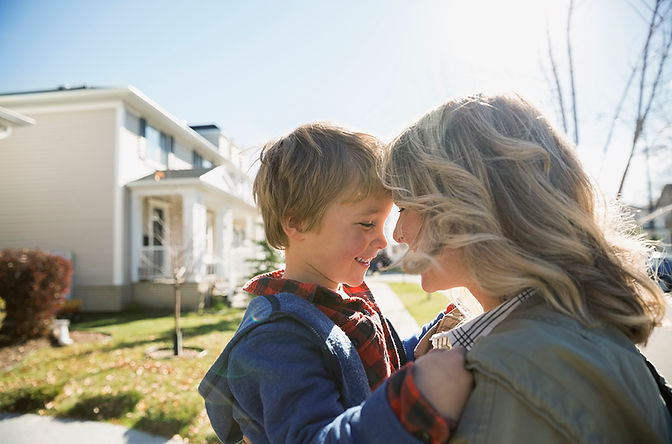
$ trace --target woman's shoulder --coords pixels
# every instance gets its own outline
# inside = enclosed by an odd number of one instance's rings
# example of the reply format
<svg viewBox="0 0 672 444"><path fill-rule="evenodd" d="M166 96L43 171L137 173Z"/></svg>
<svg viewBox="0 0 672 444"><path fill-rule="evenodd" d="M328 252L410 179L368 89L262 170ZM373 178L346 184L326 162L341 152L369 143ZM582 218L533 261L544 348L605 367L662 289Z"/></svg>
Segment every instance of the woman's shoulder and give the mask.
<svg viewBox="0 0 672 444"><path fill-rule="evenodd" d="M543 391L546 384L558 388L558 381L570 381L576 397L587 393L581 385L594 388L607 386L612 387L627 385L638 387L645 386L649 391L649 374L643 359L634 344L622 333L612 326L589 327L539 301L533 301L529 304L524 304L512 313L486 336L477 341L467 356L468 365L502 380L513 381L520 386Z"/></svg>
<svg viewBox="0 0 672 444"><path fill-rule="evenodd" d="M653 421L661 415L657 389L640 354L632 343L614 327L591 328L582 325L577 321L542 304L533 304L513 312L488 335L478 340L466 357L467 368L475 371L476 385L482 378L505 389L505 391L559 424L567 417L585 417L606 427L616 416L633 427ZM585 432L594 426L574 424Z"/></svg>
<svg viewBox="0 0 672 444"><path fill-rule="evenodd" d="M628 355L637 353L636 347L624 334L613 327L601 324L592 326L585 325L568 315L560 312L549 306L539 299L535 298L526 301L510 314L487 335L476 343L475 348L495 348L514 349L522 351L535 353L545 350L556 350L561 349L574 350L579 354L585 349L590 349L596 347L608 354L621 353Z"/></svg>

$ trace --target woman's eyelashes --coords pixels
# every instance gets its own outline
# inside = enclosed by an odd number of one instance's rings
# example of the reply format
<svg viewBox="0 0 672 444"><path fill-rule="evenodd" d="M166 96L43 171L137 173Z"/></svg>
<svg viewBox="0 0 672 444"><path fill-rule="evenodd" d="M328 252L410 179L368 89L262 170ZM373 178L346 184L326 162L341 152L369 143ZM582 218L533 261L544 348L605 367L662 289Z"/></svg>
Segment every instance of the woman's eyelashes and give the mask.
<svg viewBox="0 0 672 444"><path fill-rule="evenodd" d="M366 222L361 222L358 224L366 228L373 228L375 225L375 223L374 223L370 221Z"/></svg>
<svg viewBox="0 0 672 444"><path fill-rule="evenodd" d="M398 210L399 213L403 213L401 212L405 211L405 208L401 207L399 207Z"/></svg>

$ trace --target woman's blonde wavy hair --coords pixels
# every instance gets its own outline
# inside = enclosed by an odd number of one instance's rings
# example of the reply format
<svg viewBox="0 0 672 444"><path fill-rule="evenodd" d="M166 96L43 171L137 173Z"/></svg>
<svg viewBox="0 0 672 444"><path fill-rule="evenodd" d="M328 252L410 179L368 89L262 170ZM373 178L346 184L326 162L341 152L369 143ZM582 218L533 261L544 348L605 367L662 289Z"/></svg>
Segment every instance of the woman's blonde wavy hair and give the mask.
<svg viewBox="0 0 672 444"><path fill-rule="evenodd" d="M608 323L623 331L634 343L645 343L664 315L664 302L661 290L646 272L646 260L653 246L637 236L634 222L608 207L575 156L572 145L550 125L537 109L518 96L474 96L449 102L427 114L393 141L380 174L398 206L418 211L423 217L422 244L430 246L429 255L406 257L402 264L411 272L422 272L434 264L433 256L443 249L462 248L466 266L475 282L487 293L503 300L527 288L534 288L555 309L589 326Z"/></svg>

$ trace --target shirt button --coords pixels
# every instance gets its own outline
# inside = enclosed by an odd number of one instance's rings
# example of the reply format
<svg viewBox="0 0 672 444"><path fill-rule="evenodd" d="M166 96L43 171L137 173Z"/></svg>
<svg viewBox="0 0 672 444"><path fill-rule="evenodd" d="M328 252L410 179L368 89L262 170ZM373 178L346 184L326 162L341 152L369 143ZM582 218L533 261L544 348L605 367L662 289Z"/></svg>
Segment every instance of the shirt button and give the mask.
<svg viewBox="0 0 672 444"><path fill-rule="evenodd" d="M365 309L362 310L362 311L364 315L369 316L371 315L369 311Z"/></svg>

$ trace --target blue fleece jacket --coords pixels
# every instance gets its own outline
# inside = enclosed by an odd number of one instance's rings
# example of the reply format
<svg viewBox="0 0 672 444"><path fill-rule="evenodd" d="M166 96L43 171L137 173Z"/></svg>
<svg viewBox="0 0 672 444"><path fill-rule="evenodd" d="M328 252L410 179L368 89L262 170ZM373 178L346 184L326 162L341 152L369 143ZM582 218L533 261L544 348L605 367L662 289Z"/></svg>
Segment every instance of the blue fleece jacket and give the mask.
<svg viewBox="0 0 672 444"><path fill-rule="evenodd" d="M203 396L210 421L219 439L226 444L239 442L243 434L254 443L421 443L404 429L387 402L385 382L371 394L360 356L346 334L311 303L291 293L281 293L274 296L259 296L252 300L236 333L199 385L199 393ZM407 356L411 357L419 338L443 315L439 315L415 336L403 341L403 348ZM398 335L389 325L399 345Z"/></svg>

